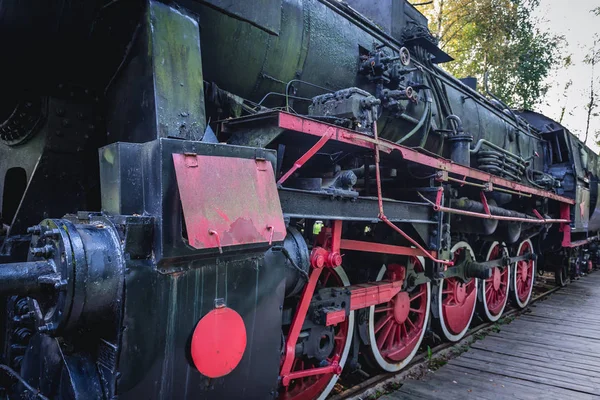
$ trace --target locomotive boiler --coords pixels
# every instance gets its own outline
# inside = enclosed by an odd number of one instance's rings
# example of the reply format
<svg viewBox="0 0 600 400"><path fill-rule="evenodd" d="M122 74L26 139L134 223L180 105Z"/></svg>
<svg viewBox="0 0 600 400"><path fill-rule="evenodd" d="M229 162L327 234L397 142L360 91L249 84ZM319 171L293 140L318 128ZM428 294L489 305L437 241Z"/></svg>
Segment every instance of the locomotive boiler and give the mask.
<svg viewBox="0 0 600 400"><path fill-rule="evenodd" d="M369 366L383 371L399 371L413 358L429 330L450 342L463 338L475 314L488 321L499 321L508 301L523 309L530 303L536 274L547 268L561 285L597 265L600 222L598 157L558 122L530 110L512 110L491 93L477 93L475 79L455 79L438 65L451 61L428 30L426 18L405 0L261 0L256 2L212 0L119 0L0 2L0 49L9 59L0 78L0 351L0 395L9 398L72 399L121 399L221 398L310 400L329 396L340 375Z"/></svg>

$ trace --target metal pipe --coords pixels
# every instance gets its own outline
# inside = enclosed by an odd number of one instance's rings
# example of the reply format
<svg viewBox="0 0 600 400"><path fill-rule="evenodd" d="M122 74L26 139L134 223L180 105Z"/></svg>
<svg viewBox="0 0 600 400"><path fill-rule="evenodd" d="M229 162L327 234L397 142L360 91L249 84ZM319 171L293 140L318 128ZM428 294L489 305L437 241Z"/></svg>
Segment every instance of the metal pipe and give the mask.
<svg viewBox="0 0 600 400"><path fill-rule="evenodd" d="M55 273L52 261L34 261L27 262L0 264L0 295L26 295L38 291L41 286L38 278L44 275Z"/></svg>
<svg viewBox="0 0 600 400"><path fill-rule="evenodd" d="M486 213L485 207L483 203L465 198L463 198L456 200L451 200L450 205L460 210L476 212L481 213ZM508 210L504 208L492 205L489 205L489 212L495 215L502 216L511 217L526 218L530 218L530 216L526 214L522 213L516 211Z"/></svg>
<svg viewBox="0 0 600 400"><path fill-rule="evenodd" d="M495 145L495 144L484 139L480 139L474 148L470 150L472 154L473 153L477 153L484 144L500 152L501 152L507 156L513 158L519 162L525 163L525 160L518 156L511 153L505 149L499 146Z"/></svg>
<svg viewBox="0 0 600 400"><path fill-rule="evenodd" d="M458 208L454 208L437 205L418 192L419 196L432 205L435 211L468 216L476 218L489 219L502 221L521 222L533 224L567 223L571 221L564 219L546 219L528 218L526 214L519 213L493 206L489 206L490 214L480 212L470 211ZM501 210L504 212L513 213L510 215L521 215L519 216L509 216L492 214L492 211L496 211ZM464 200L481 206L481 210L483 210L483 204L470 200Z"/></svg>
<svg viewBox="0 0 600 400"><path fill-rule="evenodd" d="M462 187L462 185L467 185L481 188L485 189L487 185L483 184L479 184L474 182L466 181L466 179L459 179L448 176L447 179L449 181L460 183ZM500 187L494 187L493 191L495 191L507 193L525 197L532 197L532 195L530 194L520 192L502 188Z"/></svg>
<svg viewBox="0 0 600 400"><path fill-rule="evenodd" d="M431 113L431 102L427 101L426 105L426 109L425 109L421 118L416 126L408 133L396 142L396 144L401 144L410 138L417 132L418 132L423 125L425 121Z"/></svg>
<svg viewBox="0 0 600 400"><path fill-rule="evenodd" d="M499 175L499 176L503 177L503 175L512 178L513 180L517 182L521 182L521 178L499 167L490 165L480 165L478 168L483 171L490 173Z"/></svg>
<svg viewBox="0 0 600 400"><path fill-rule="evenodd" d="M502 221L523 222L534 224L542 224L563 223L567 223L571 221L564 219L535 219L531 218L511 217L480 213L468 211L441 206L439 206L437 211L474 217L476 218L491 219Z"/></svg>

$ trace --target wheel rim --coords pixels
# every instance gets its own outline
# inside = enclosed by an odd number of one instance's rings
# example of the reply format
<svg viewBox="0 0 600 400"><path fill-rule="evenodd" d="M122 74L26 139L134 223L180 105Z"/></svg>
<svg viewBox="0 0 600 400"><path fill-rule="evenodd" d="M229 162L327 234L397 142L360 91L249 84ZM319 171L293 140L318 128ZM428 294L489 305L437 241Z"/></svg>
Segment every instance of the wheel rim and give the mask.
<svg viewBox="0 0 600 400"><path fill-rule="evenodd" d="M528 303L531 298L535 273L535 260L522 260L516 262L513 285L514 284L515 301L520 308L524 308ZM533 247L530 240L525 240L518 246L517 256L523 255L529 252L533 253Z"/></svg>
<svg viewBox="0 0 600 400"><path fill-rule="evenodd" d="M438 301L438 310L442 332L447 339L454 342L459 340L466 334L474 313L476 304L478 283L476 279L470 279L467 283L463 283L457 278L447 278L442 280L439 284ZM469 251L473 259L475 258L472 248L465 242L457 242L450 251L454 254L454 260L458 259L463 251Z"/></svg>
<svg viewBox="0 0 600 400"><path fill-rule="evenodd" d="M563 287L567 285L568 283L568 275L567 268L563 266L560 266L560 269L556 270L555 273L555 281L559 286Z"/></svg>
<svg viewBox="0 0 600 400"><path fill-rule="evenodd" d="M419 285L409 292L401 292L397 295L390 302L370 307L368 325L370 342L369 347L373 359L381 369L392 372L399 371L414 357L424 336L430 312L431 292L430 282ZM383 265L377 277L377 281L384 279L390 279L398 265L390 265L389 268ZM412 257L410 261L414 263L414 267L417 272L423 271L423 260L419 257Z"/></svg>
<svg viewBox="0 0 600 400"><path fill-rule="evenodd" d="M489 321L494 322L498 320L501 316L508 300L510 268L510 266L504 268L496 267L492 269L492 277L482 281L482 300L485 316ZM493 242L487 252L486 261L497 259L502 256L503 250L503 245L498 242Z"/></svg>
<svg viewBox="0 0 600 400"><path fill-rule="evenodd" d="M339 376L334 374L324 374L312 376L291 381L288 387L283 389L279 398L287 400L302 400L325 399L337 382ZM347 358L351 345L354 328L354 313L352 310L347 319L336 326L334 330L334 338L335 342L334 349L327 359L330 361L336 355L340 356L339 365L343 368ZM349 281L347 275L342 267L336 267L334 273L330 268L326 268L320 275L318 288L332 286L330 287L349 286ZM319 367L317 360L312 360L301 357L296 357L291 371L299 371Z"/></svg>

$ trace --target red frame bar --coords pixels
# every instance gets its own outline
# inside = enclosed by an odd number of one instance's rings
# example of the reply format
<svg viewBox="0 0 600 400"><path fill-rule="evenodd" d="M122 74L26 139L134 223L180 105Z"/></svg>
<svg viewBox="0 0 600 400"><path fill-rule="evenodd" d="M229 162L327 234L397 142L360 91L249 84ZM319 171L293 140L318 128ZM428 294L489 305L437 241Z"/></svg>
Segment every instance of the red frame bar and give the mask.
<svg viewBox="0 0 600 400"><path fill-rule="evenodd" d="M301 330L320 275L324 268L313 268L310 274L309 280L304 289L295 315L291 325L289 333L287 337L286 344L285 353L280 373L284 387L287 378L287 383L289 384L290 377L289 379L295 358L295 349L299 335Z"/></svg>
<svg viewBox="0 0 600 400"><path fill-rule="evenodd" d="M328 366L320 368L315 368L308 370L291 372L295 358L295 349L299 335L303 325L320 275L324 268L328 268L327 263L323 266L313 266L309 276L309 279L304 289L297 309L295 314L286 340L285 351L281 368L280 374L283 386L288 386L291 380L316 375L331 373L340 374L342 369L339 363L339 359L334 359L332 363ZM342 229L342 220L335 220L332 225L331 232L329 255L337 254L339 257ZM343 321L345 317L340 320L338 314L338 323Z"/></svg>
<svg viewBox="0 0 600 400"><path fill-rule="evenodd" d="M565 222L560 224L559 231L563 233L563 239L561 243L563 247L571 247L571 229L569 223ZM569 205L562 203L560 205L560 218L569 220L570 216L570 210Z"/></svg>
<svg viewBox="0 0 600 400"><path fill-rule="evenodd" d="M330 125L322 136L313 147L312 147L294 163L293 167L289 170L279 179L277 183L281 184L287 180L295 171L301 167L314 155L323 147L328 140L332 137L335 131Z"/></svg>
<svg viewBox="0 0 600 400"><path fill-rule="evenodd" d="M541 220L544 220L544 217L535 209L532 210L532 211L537 218Z"/></svg>
<svg viewBox="0 0 600 400"><path fill-rule="evenodd" d="M404 278L394 281L381 281L377 282L351 286L349 288L351 291L351 297L350 310L356 310L383 303L387 303L401 291Z"/></svg>
<svg viewBox="0 0 600 400"><path fill-rule="evenodd" d="M403 278L395 281L384 281L355 285L348 287L351 292L350 303L350 311L352 311L388 302L393 298L401 291L404 277L400 277ZM326 322L326 326L335 325L345 320L345 309L327 313Z"/></svg>
<svg viewBox="0 0 600 400"><path fill-rule="evenodd" d="M530 187L471 168L457 164L445 159L424 154L412 149L384 140L367 136L347 129L312 120L307 118L278 111L278 126L283 129L291 130L315 136L323 136L329 133L328 129L334 129L334 133L331 138L338 141L374 150L376 146L381 151L388 154L398 150L404 160L427 166L458 175L485 182L490 182L494 185L525 193L549 198L567 204L575 204L575 201L548 191Z"/></svg>
<svg viewBox="0 0 600 400"><path fill-rule="evenodd" d="M570 242L568 246L565 246L571 248L579 247L583 245L585 245L591 242L589 239L582 239L584 240L579 240L574 242Z"/></svg>
<svg viewBox="0 0 600 400"><path fill-rule="evenodd" d="M282 377L282 384L287 387L291 381L291 380L317 375L333 373L338 375L342 373L342 368L339 364L339 357L335 357L329 366L322 367L293 372L287 375Z"/></svg>
<svg viewBox="0 0 600 400"><path fill-rule="evenodd" d="M340 249L350 250L384 254L388 254L412 256L422 256L422 252L416 248L378 243L345 239L341 239ZM437 257L437 252L433 251L429 251L432 257Z"/></svg>
<svg viewBox="0 0 600 400"><path fill-rule="evenodd" d="M480 198L483 205L484 210L486 215L492 215L490 211L488 202L484 192L482 190L480 193Z"/></svg>

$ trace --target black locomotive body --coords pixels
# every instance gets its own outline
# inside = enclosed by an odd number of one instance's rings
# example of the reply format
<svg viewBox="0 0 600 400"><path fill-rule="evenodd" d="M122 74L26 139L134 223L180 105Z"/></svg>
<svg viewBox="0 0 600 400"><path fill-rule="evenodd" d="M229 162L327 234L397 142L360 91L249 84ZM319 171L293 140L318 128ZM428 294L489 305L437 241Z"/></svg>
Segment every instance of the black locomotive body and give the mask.
<svg viewBox="0 0 600 400"><path fill-rule="evenodd" d="M598 156L561 125L538 113L508 109L499 99L476 92L472 79L457 80L436 65L450 60L427 29L427 20L407 1L265 0L256 1L180 0L13 2L0 0L0 49L10 60L0 78L0 317L0 396L9 398L146 399L196 398L323 399L333 390L340 374L367 363L377 370L399 371L413 358L428 329L453 342L463 338L475 313L490 321L498 321L508 301L523 309L530 302L536 274L544 269L554 272L559 285L597 266L600 213Z"/></svg>

